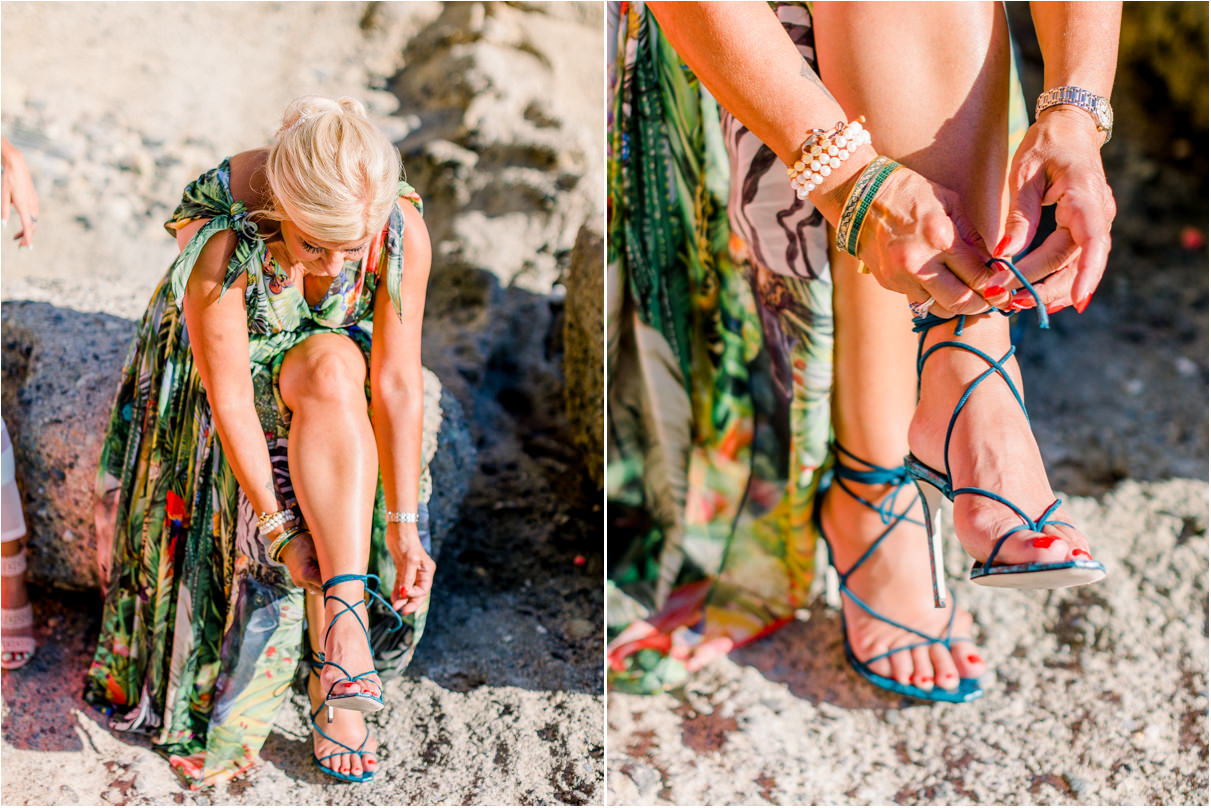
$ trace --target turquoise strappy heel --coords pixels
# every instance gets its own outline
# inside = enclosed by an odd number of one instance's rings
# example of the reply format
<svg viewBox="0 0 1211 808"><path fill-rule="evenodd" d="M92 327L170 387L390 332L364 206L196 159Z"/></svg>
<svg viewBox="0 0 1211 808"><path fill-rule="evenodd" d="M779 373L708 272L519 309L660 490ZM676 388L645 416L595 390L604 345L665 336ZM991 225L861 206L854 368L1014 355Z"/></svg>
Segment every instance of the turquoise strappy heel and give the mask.
<svg viewBox="0 0 1211 808"><path fill-rule="evenodd" d="M370 731L368 727L359 746L355 748L332 737L319 726L316 720L326 707L326 703L322 702L310 715L311 727L328 741L340 747L345 751L334 752L321 757L313 752L313 758L318 768L326 774L343 781L356 783L367 782L374 778L375 772L363 770L361 775L353 775L340 772L326 765L325 761L343 754L350 753L362 756L370 736ZM307 662L311 669L311 675L319 677L319 670L326 664L322 654L313 651ZM331 721L331 708L329 708L329 718Z"/></svg>
<svg viewBox="0 0 1211 808"><path fill-rule="evenodd" d="M970 575L971 581L984 586L1027 589L1071 587L1100 581L1106 574L1104 565L1092 559L1073 559L1051 563L995 564L996 556L1006 541L1021 530L1040 532L1048 524L1074 526L1052 517L1062 502L1058 498L1037 517L1033 518L1014 503L995 492L974 486L954 488L949 459L950 442L959 416L978 385L995 374L1006 383L1030 423L1023 397L1003 365L1015 352L1013 345L999 360L960 340L967 317L947 318L926 314L914 319L914 331L919 334L917 369L919 379L926 360L941 349L952 348L969 352L987 363L988 369L975 378L965 389L956 406L948 424L944 444L945 471L939 471L925 464L910 453L904 461L909 473L916 483L925 507L925 518L929 541L935 605L945 606L945 592L940 583L943 571L940 532L940 507L942 495L953 501L958 495L979 495L993 500L1012 510L1023 522L999 537L987 559L973 564ZM988 264L999 263L1009 269L1035 299L1041 328L1049 328L1047 312L1034 289L1011 261L995 258ZM933 327L957 319L954 339L941 341L925 349L926 335Z"/></svg>
<svg viewBox="0 0 1211 808"><path fill-rule="evenodd" d="M371 635L368 627L356 610L358 604L365 605L361 600L351 603L338 596L328 594L329 589L339 584L354 581L361 581L364 588L373 580L373 588L364 589L371 597L383 603L397 622L394 631L403 626L403 621L390 605L377 591L379 580L376 575L344 574L335 576L324 582L322 586L325 608L329 600L335 600L344 607L332 618L324 635L324 647L327 648L327 639L336 621L348 614L358 622L366 638L367 646L371 647ZM329 710L329 719L333 708L356 710L362 712L374 712L382 708L381 687L378 695L362 692L333 695L333 690L339 685L358 682L378 674L375 668L353 675L345 668L332 660L324 660L320 665L335 667L344 675L331 685L326 695L324 704Z"/></svg>
<svg viewBox="0 0 1211 808"><path fill-rule="evenodd" d="M848 631L843 608L841 614L844 650L848 662L858 675L878 687L897 694L928 701L959 703L969 702L984 695L977 678L961 678L956 689L947 690L936 686L930 690L902 683L874 672L869 665L893 654L919 647L938 644L949 650L952 643L970 640L952 636L956 607L952 605L944 636L931 635L890 618L873 609L849 588L848 580L877 550L886 537L902 522L924 526L924 522L908 514L920 501L914 498L903 510L896 512L895 505L898 494L910 481L908 470L903 466L891 468L878 466L864 461L834 442L836 462L822 477L819 496L813 517L817 531L828 551L830 565L837 571L840 593L872 617L921 638L865 660L859 660L854 653L848 638ZM847 571L842 572L838 567L820 517L823 494L831 484L836 484L849 496L878 514L886 528ZM890 485L891 489L878 504L869 501L846 485L846 481L869 485ZM867 468L859 469L842 464L842 455Z"/></svg>

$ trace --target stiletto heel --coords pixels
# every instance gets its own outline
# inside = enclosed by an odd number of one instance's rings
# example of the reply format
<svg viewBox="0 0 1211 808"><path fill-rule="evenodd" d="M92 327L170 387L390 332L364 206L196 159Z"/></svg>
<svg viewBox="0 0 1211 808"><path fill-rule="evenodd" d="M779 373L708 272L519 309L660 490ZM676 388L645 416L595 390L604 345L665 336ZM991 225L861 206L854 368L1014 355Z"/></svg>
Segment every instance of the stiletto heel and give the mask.
<svg viewBox="0 0 1211 808"><path fill-rule="evenodd" d="M843 604L841 611L844 650L847 660L856 673L877 687L899 694L923 700L962 703L979 698L983 693L977 678L961 678L953 691L937 688L927 690L880 675L869 668L872 663L901 651L937 644L950 650L952 643L970 640L952 635L956 607L952 605L944 636L934 636L882 615L867 604L848 587L848 580L877 550L886 537L903 521L918 525L924 524L908 515L917 504L916 498L903 509L896 511L896 500L900 490L910 482L910 475L905 466L891 468L877 466L861 459L834 442L837 461L822 477L813 516L813 524L828 552L829 562L837 577L839 592L872 617L921 638L918 642L909 643L861 661L853 652L849 639ZM871 545L846 572L838 568L820 516L824 493L834 483L849 496L880 515L882 523L887 526ZM944 576L936 527L938 520L927 505L924 522L930 534L931 569L934 577L935 603L942 608L946 603ZM860 484L891 486L890 490L878 504L865 499L846 485L847 481ZM858 469L842 464L841 454L868 468ZM940 495L935 494L934 499L940 508ZM921 501L928 502L922 490Z"/></svg>
<svg viewBox="0 0 1211 808"><path fill-rule="evenodd" d="M324 582L322 588L325 608L329 600L334 600L344 606L330 621L324 636L324 645L326 649L328 637L337 620L349 613L357 621L366 638L368 649L371 645L371 637L368 627L356 610L356 604L365 606L364 598L352 603L338 596L328 594L329 589L339 584L355 581L362 582L364 592L385 605L397 622L395 630L401 628L404 622L377 590L379 579L376 575L344 574L335 576ZM331 685L325 697L324 706L328 707L328 717L331 722L334 708L355 710L362 712L374 712L382 708L381 687L378 694L362 692L333 695L333 690L339 685L358 682L378 674L375 668L354 675L339 664L330 660L323 660L321 666L332 666L344 675ZM373 579L373 588L365 588Z"/></svg>
<svg viewBox="0 0 1211 808"><path fill-rule="evenodd" d="M941 508L942 494L939 489L919 479L914 479L924 509L924 524L927 536L932 586L935 608L945 608L946 602L945 569L941 533Z"/></svg>
<svg viewBox="0 0 1211 808"><path fill-rule="evenodd" d="M328 741L337 745L346 751L331 753L322 757L318 756L313 751L313 758L318 768L325 773L337 779L348 782L366 782L372 780L374 776L374 771L363 771L362 775L356 776L342 773L325 765L325 761L338 756L347 752L361 756L369 739L370 732L368 727L360 745L355 748L336 739L327 734L318 724L316 719L327 706L327 716L330 727L333 720L333 708L325 703L321 703L320 707L310 714L310 721L313 729ZM323 654L313 651L307 662L311 670L311 675L319 678L319 671L325 664Z"/></svg>
<svg viewBox="0 0 1211 808"><path fill-rule="evenodd" d="M1051 517L1062 503L1058 498L1034 520L1019 507L996 492L972 486L954 488L949 459L949 450L957 419L978 385L994 375L999 376L1010 389L1029 425L1029 418L1023 398L1003 364L1016 352L1013 346L998 360L977 348L959 341L967 317L943 318L927 314L914 320L914 331L919 334L917 365L918 381L927 358L943 348L954 348L971 353L987 363L989 368L968 384L954 409L947 427L943 450L944 472L931 468L910 453L904 462L908 472L918 485L926 511L927 525L934 511L927 496L928 489L953 501L957 495L978 495L996 501L1013 511L1023 522L998 537L986 561L974 563L969 577L972 581L981 585L1009 588L1063 588L1097 582L1105 577L1105 566L1091 558L1066 560L1058 562L998 565L993 562L1005 542L1019 531L1041 532L1046 525L1073 525ZM1041 328L1048 328L1048 315L1032 286L1009 260L994 258L988 264L999 263L1009 269L1023 285L1023 290L1035 298ZM927 333L935 326L957 320L953 339L939 341L926 350L924 346ZM931 526L931 560L941 558L938 531ZM935 603L938 597L938 585L935 570Z"/></svg>

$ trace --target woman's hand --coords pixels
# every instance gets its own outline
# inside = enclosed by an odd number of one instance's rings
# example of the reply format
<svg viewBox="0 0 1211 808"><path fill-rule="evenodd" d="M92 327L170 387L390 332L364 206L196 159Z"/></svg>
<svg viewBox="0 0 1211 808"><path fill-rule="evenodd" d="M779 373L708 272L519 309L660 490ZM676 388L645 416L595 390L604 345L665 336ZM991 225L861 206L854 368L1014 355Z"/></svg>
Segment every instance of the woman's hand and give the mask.
<svg viewBox="0 0 1211 808"><path fill-rule="evenodd" d="M287 568L295 585L315 594L320 594L322 590L322 580L313 538L308 530L303 530L300 534L294 537L280 553L279 559Z"/></svg>
<svg viewBox="0 0 1211 808"><path fill-rule="evenodd" d="M1087 112L1073 107L1057 106L1044 111L1030 128L1012 160L1009 176L1011 199L1004 236L996 252L1011 257L1026 247L1036 234L1041 206L1054 204L1057 229L1038 247L1023 257L1016 264L1029 280L1041 279L1033 286L1051 313L1071 304L1083 312L1104 274L1111 244L1110 228L1117 211L1113 195L1105 177L1100 151L1104 138ZM1033 305L1033 299L1019 298L1018 303Z"/></svg>
<svg viewBox="0 0 1211 808"><path fill-rule="evenodd" d="M0 220L7 221L11 208L15 208L21 221L22 230L14 235L13 239L20 239L19 246L30 247L37 225L37 218L39 210L37 194L24 159L20 151L4 138L0 137L0 162L3 170L0 176Z"/></svg>
<svg viewBox="0 0 1211 808"><path fill-rule="evenodd" d="M435 564L422 545L416 525L412 523L390 523L387 530L386 543L394 561L396 570L396 580L391 599L392 607L404 614L408 614L418 611L426 601L435 575Z"/></svg>
<svg viewBox="0 0 1211 808"><path fill-rule="evenodd" d="M962 210L956 193L902 166L887 178L866 215L858 247L859 257L884 288L905 294L910 301L920 302L932 297L935 302L932 310L936 313L942 310L952 314L977 314L988 310L990 305L1009 299L1004 287L1008 272L987 268L988 252L981 236Z"/></svg>

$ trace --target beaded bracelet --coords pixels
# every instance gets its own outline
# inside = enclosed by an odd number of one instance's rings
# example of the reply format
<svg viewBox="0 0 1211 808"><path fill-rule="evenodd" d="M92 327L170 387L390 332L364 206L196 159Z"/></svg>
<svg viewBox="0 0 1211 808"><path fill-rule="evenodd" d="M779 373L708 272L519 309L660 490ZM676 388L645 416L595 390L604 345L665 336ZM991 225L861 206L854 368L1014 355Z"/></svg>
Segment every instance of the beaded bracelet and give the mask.
<svg viewBox="0 0 1211 808"><path fill-rule="evenodd" d="M812 129L801 147L801 153L798 160L788 168L788 176L798 198L804 199L861 146L871 142L870 134L863 127L864 115L849 123L839 122L831 132L823 129Z"/></svg>
<svg viewBox="0 0 1211 808"><path fill-rule="evenodd" d="M271 543L268 549L268 555L275 563L280 563L280 555L283 549L296 537L306 531L300 527L295 527L285 531L276 539Z"/></svg>
<svg viewBox="0 0 1211 808"><path fill-rule="evenodd" d="M259 514L256 521L258 531L264 536L268 533L286 524L295 520L295 515L292 509L286 509L275 512Z"/></svg>
<svg viewBox="0 0 1211 808"><path fill-rule="evenodd" d="M899 163L881 155L873 160L863 169L848 196L837 226L835 245L838 251L857 257L857 247L866 216L881 186L891 174L903 166Z"/></svg>
<svg viewBox="0 0 1211 808"><path fill-rule="evenodd" d="M386 511L386 523L417 523L419 520L419 512L398 512Z"/></svg>

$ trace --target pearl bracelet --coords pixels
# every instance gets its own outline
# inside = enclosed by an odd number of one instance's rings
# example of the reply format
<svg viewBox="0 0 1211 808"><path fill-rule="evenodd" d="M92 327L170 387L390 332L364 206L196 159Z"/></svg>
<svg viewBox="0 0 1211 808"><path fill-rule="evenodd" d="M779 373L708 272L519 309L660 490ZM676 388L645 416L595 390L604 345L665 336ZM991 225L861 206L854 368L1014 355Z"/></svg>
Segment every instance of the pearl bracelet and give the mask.
<svg viewBox="0 0 1211 808"><path fill-rule="evenodd" d="M419 520L419 512L398 512L386 511L386 523L417 523Z"/></svg>
<svg viewBox="0 0 1211 808"><path fill-rule="evenodd" d="M258 531L264 536L282 526L294 522L296 518L292 509L285 509L277 512L259 514L256 521Z"/></svg>
<svg viewBox="0 0 1211 808"><path fill-rule="evenodd" d="M812 129L802 145L799 159L787 170L790 182L800 200L806 199L807 195L814 190L858 148L871 142L871 136L863 127L864 115L849 123L839 122L831 132L823 129Z"/></svg>

